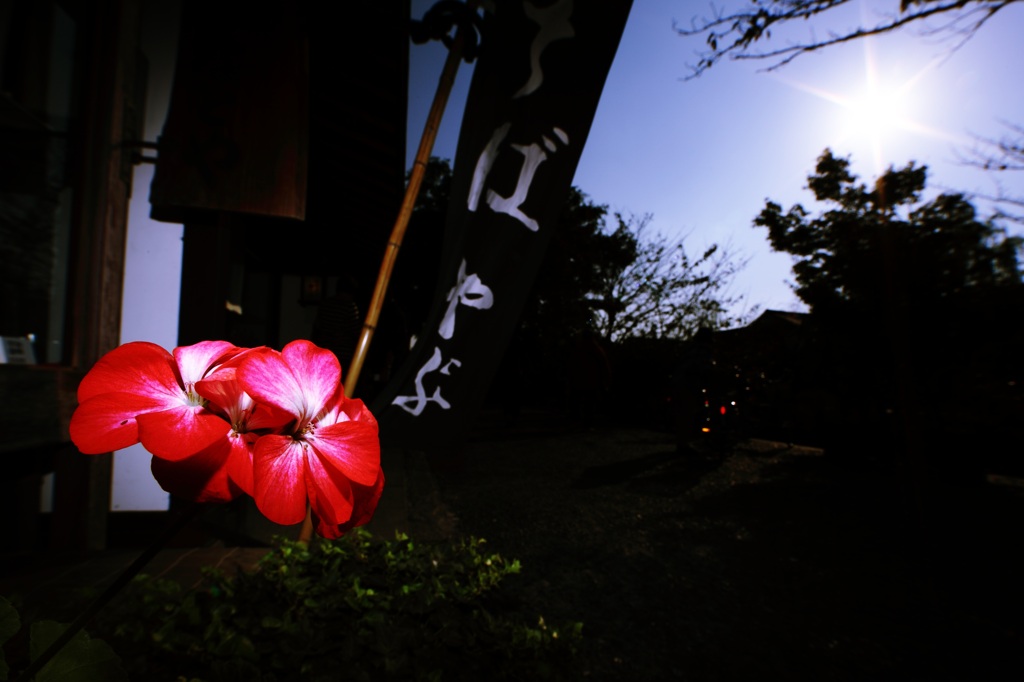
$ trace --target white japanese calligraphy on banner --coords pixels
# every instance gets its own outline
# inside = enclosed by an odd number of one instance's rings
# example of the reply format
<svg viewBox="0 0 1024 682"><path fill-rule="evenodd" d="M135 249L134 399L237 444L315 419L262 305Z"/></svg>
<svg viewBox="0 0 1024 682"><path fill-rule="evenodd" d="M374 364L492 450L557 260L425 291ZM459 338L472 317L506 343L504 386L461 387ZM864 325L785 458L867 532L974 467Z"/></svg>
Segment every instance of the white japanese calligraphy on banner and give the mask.
<svg viewBox="0 0 1024 682"><path fill-rule="evenodd" d="M524 7L526 16L539 25L539 30L531 45L530 54L531 74L526 84L514 95L513 99L528 95L540 87L543 81L543 73L541 67L541 55L546 47L555 40L574 37L575 33L573 28L569 21L573 7L573 0L561 0L546 8L540 8L528 3Z"/></svg>
<svg viewBox="0 0 1024 682"><path fill-rule="evenodd" d="M539 8L528 2L524 3L524 10L528 18L538 24L538 31L530 46L530 77L512 98L516 99L534 93L543 83L541 57L546 47L556 40L571 38L575 35L570 19L572 12L572 0L562 0L546 8ZM519 221L532 232L539 232L540 224L522 211L521 206L525 202L538 167L548 158L546 152L555 153L559 147L546 135L541 137L542 146L535 142L528 145L511 144L507 147L522 155L523 159L515 189L509 197L503 197L492 189L487 190L486 203L494 212L506 214ZM459 304L478 309L490 309L494 303L493 293L476 274L466 275L466 262L463 258L456 283L447 298L449 304L438 328L439 337L446 340L452 339L455 329L455 315ZM461 366L461 362L453 358L442 368L443 354L436 346L434 352L417 373L414 383L416 394L412 396L396 396L392 402L414 416L421 415L427 404L433 402L443 409L450 409L450 403L443 398L440 387L436 387L432 396L427 397L423 382L426 375L436 370L447 376L451 366ZM470 211L476 211L490 171L511 128L511 123L506 122L497 128L478 157L467 202ZM569 145L569 137L565 131L555 125L552 135L564 145Z"/></svg>
<svg viewBox="0 0 1024 682"><path fill-rule="evenodd" d="M445 339L451 339L453 335L455 326L455 315L458 304L462 304L475 309L488 309L492 307L494 300L491 289L481 282L477 274L466 276L466 260L463 258L459 271L456 284L447 296L449 304L438 330L439 335Z"/></svg>
<svg viewBox="0 0 1024 682"><path fill-rule="evenodd" d="M418 343L379 399L384 415L377 417L393 442L447 444L459 438L473 412L480 407L515 330L559 217L631 5L631 0L586 3L569 0L510 0L494 4L495 11L485 16L482 47L467 100L452 179L442 257L443 279L438 283L429 320Z"/></svg>
<svg viewBox="0 0 1024 682"><path fill-rule="evenodd" d="M527 197L532 182L539 165L548 158L539 144L533 143L529 145L512 144L508 147L518 152L524 157L515 189L509 197L503 197L493 190L487 190L487 205L496 212L506 214L518 220L532 232L540 230L537 221L524 213L521 208ZM508 132L510 125L506 123L496 130L490 141L481 154L475 168L471 190L467 203L470 212L477 210L480 194L483 190L487 177L497 155L501 143ZM553 127L553 134L566 146L569 142L568 135L561 128ZM540 140L548 151L554 153L558 148L554 141L543 135Z"/></svg>
<svg viewBox="0 0 1024 682"><path fill-rule="evenodd" d="M447 364L443 364L443 357L440 349L435 347L432 356L416 375L415 384L416 395L410 396L400 396L395 398L393 403L415 416L419 416L423 411L428 403L433 402L443 409L449 409L451 404L442 397L439 387L435 388L433 395L428 397L422 381L426 375L436 370L443 375L450 375L451 367L461 367L461 362L454 359L450 360Z"/></svg>

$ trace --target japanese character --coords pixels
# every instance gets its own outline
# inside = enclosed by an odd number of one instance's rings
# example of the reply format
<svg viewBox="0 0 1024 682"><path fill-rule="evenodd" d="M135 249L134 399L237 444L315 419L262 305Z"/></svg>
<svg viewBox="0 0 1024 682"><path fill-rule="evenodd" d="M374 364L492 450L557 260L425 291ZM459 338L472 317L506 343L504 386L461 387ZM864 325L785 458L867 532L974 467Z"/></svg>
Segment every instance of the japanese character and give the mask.
<svg viewBox="0 0 1024 682"><path fill-rule="evenodd" d="M463 258L457 277L456 285L452 288L447 297L449 304L439 327L439 335L445 339L451 339L454 331L455 321L455 315L458 304L462 304L477 309L488 309L492 307L494 299L491 289L482 283L477 274L466 275L467 262Z"/></svg>
<svg viewBox="0 0 1024 682"><path fill-rule="evenodd" d="M573 9L572 0L562 0L544 8L538 7L528 2L524 4L524 11L528 18L538 24L540 28L531 45L530 52L531 74L527 82L512 98L516 99L528 95L540 87L543 81L543 74L540 64L541 53L552 42L559 39L571 38L575 35L574 30L569 21Z"/></svg>
<svg viewBox="0 0 1024 682"><path fill-rule="evenodd" d="M518 178L516 187L511 196L504 197L489 189L486 196L487 203L495 212L504 213L520 221L530 230L535 232L540 229L537 221L525 214L520 208L526 199L533 179L539 165L548 158L544 149L552 153L558 150L555 142L546 136L542 136L543 148L537 142L529 145L512 144L508 145L524 157ZM468 209L475 212L487 177L499 152L500 147L512 124L506 123L497 129L478 159L470 189L468 200ZM553 133L565 146L569 143L569 138L563 129L554 126Z"/></svg>
<svg viewBox="0 0 1024 682"><path fill-rule="evenodd" d="M451 405L441 395L440 387L436 387L433 396L427 397L423 384L424 376L438 369L442 375L450 376L451 367L460 367L462 363L456 359L452 359L442 367L443 358L440 348L436 347L430 359L419 370L414 381L416 396L398 396L393 399L392 404L397 405L414 416L419 416L424 410L428 402L435 402L443 409L450 409Z"/></svg>

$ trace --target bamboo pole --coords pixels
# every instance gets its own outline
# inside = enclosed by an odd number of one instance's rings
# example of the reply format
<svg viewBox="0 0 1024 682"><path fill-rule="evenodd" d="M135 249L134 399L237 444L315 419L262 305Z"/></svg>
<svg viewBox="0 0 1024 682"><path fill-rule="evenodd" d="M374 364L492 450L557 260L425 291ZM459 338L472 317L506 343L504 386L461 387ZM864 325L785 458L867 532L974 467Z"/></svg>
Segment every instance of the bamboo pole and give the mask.
<svg viewBox="0 0 1024 682"><path fill-rule="evenodd" d="M368 310L354 354L349 364L344 381L345 397L352 397L365 360L368 349L378 322L385 295L394 267L419 191L462 56L465 39L464 28L458 27L440 76L437 88L425 125L401 206L388 241ZM311 512L307 507L307 515L297 540L308 544L313 532ZM479 0L467 0L467 7L470 12L475 12Z"/></svg>
<svg viewBox="0 0 1024 682"><path fill-rule="evenodd" d="M403 201L388 242L362 330L344 382L346 397L352 397L365 360L368 349L378 322L385 295L399 250L414 207L436 137L441 119L462 57L462 50L465 39L464 29L460 27L457 31L443 68L410 175ZM477 1L471 0L466 4L469 10L475 12Z"/></svg>

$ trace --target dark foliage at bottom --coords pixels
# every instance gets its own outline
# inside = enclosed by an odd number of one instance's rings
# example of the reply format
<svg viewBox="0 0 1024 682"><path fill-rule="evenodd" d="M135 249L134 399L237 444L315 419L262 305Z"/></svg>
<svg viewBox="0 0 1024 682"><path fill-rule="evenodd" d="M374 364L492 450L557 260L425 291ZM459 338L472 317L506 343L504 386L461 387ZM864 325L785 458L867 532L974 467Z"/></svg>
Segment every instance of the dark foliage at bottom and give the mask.
<svg viewBox="0 0 1024 682"><path fill-rule="evenodd" d="M338 541L303 544L283 541L262 560L257 570L230 575L210 569L200 587L188 590L173 582L143 578L105 615L97 631L120 654L129 673L142 679L237 680L272 682L287 680L420 680L561 679L568 676L582 625L557 629L516 611L516 604L498 589L505 578L519 571L519 563L485 552L484 540L466 537L446 544L418 545L402 534L392 541L380 541L359 530Z"/></svg>

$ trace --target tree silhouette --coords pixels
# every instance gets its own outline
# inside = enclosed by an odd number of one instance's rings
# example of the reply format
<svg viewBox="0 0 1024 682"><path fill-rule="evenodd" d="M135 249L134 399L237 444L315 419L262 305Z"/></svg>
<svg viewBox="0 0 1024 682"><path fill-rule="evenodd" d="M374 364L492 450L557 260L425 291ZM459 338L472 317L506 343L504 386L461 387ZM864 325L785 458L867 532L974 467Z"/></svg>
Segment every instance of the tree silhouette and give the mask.
<svg viewBox="0 0 1024 682"><path fill-rule="evenodd" d="M1017 347L1024 337L1019 311L1024 309L1021 263L1023 239L1009 236L993 221L979 219L973 206L962 194L944 194L923 202L927 169L913 163L886 172L869 188L849 172L850 162L825 150L808 180L808 187L825 207L814 215L798 203L786 211L770 200L753 224L767 228L772 248L794 255L795 293L810 306L815 338L805 358L804 378L839 395L842 407L831 432L832 441L854 449L878 448L879 436L891 437L898 432L943 466L962 466L967 455L976 455L971 466L980 466L995 448L977 456L977 447L1007 435L1006 428L1020 418L1024 400L1020 387L1024 371Z"/></svg>
<svg viewBox="0 0 1024 682"><path fill-rule="evenodd" d="M713 245L694 258L685 251L682 238L674 241L650 230L650 216L628 218L615 214L616 228L608 228L609 207L592 202L579 188L571 187L523 316L522 327L548 345L564 345L584 332L595 332L607 342L634 336L684 338L701 326L720 328L739 320L729 311L740 299L726 295L728 284L745 263L729 249ZM428 164L421 193L413 214L404 249L418 255L396 271L395 295L413 320L426 315L435 280L452 173L449 161L433 157ZM437 258L423 258L433 252Z"/></svg>
<svg viewBox="0 0 1024 682"><path fill-rule="evenodd" d="M742 318L731 313L730 308L739 302L739 298L729 297L725 290L733 278L746 264L746 259L738 259L731 249L713 244L695 257L686 252L683 238L673 240L660 233L649 234L650 215L628 219L616 214L618 226L610 236L614 239L635 244L635 256L632 261L603 270L596 286L588 292L587 300L594 308L596 330L607 340L618 341L631 337L687 339L700 328L719 329L747 319L757 311L751 311Z"/></svg>
<svg viewBox="0 0 1024 682"><path fill-rule="evenodd" d="M728 284L746 263L729 249L713 245L694 258L685 251L683 238L674 240L650 230L650 215L637 218L614 214L615 229L607 228L608 207L594 204L576 187L572 188L545 260L523 323L557 333L560 343L584 332L593 332L609 343L632 337L685 339L703 325L718 330L740 319L729 311L741 298L727 295Z"/></svg>
<svg viewBox="0 0 1024 682"><path fill-rule="evenodd" d="M525 329L548 345L562 346L585 332L595 331L593 292L599 291L610 273L621 271L637 258L638 243L630 234L622 232L609 233L604 229L608 210L606 206L595 204L579 188L571 187L525 311L522 324Z"/></svg>
<svg viewBox="0 0 1024 682"><path fill-rule="evenodd" d="M740 299L726 292L734 275L746 264L728 249L713 245L694 258L685 251L683 238L673 240L650 229L650 216L636 218L615 214L610 228L608 207L592 203L578 188L572 188L526 309L512 355L519 353L518 367L529 365L537 377L525 385L555 384L552 395L565 397L564 404L591 405L590 419L601 413L597 405L608 404L598 386L632 398L614 411L616 419L633 419L660 427L668 374L676 362L681 342L702 327L718 329L749 318L756 310L740 318L732 312ZM592 375L607 362L600 382Z"/></svg>
<svg viewBox="0 0 1024 682"><path fill-rule="evenodd" d="M940 302L963 292L1021 283L1019 256L1024 239L1009 236L995 222L979 220L972 204L961 194L942 194L928 203L920 203L927 176L926 168L912 163L901 169L890 168L870 189L849 172L850 161L824 150L807 182L817 201L831 205L814 218L800 203L784 212L778 204L769 201L754 223L767 229L772 249L794 255L795 292L814 312L850 314L858 307L878 306L887 300L903 307L931 310Z"/></svg>
<svg viewBox="0 0 1024 682"><path fill-rule="evenodd" d="M410 333L419 334L430 312L438 281L452 172L449 160L431 157L428 161L419 193L402 246L397 265L392 276L390 299L400 308L406 320Z"/></svg>

